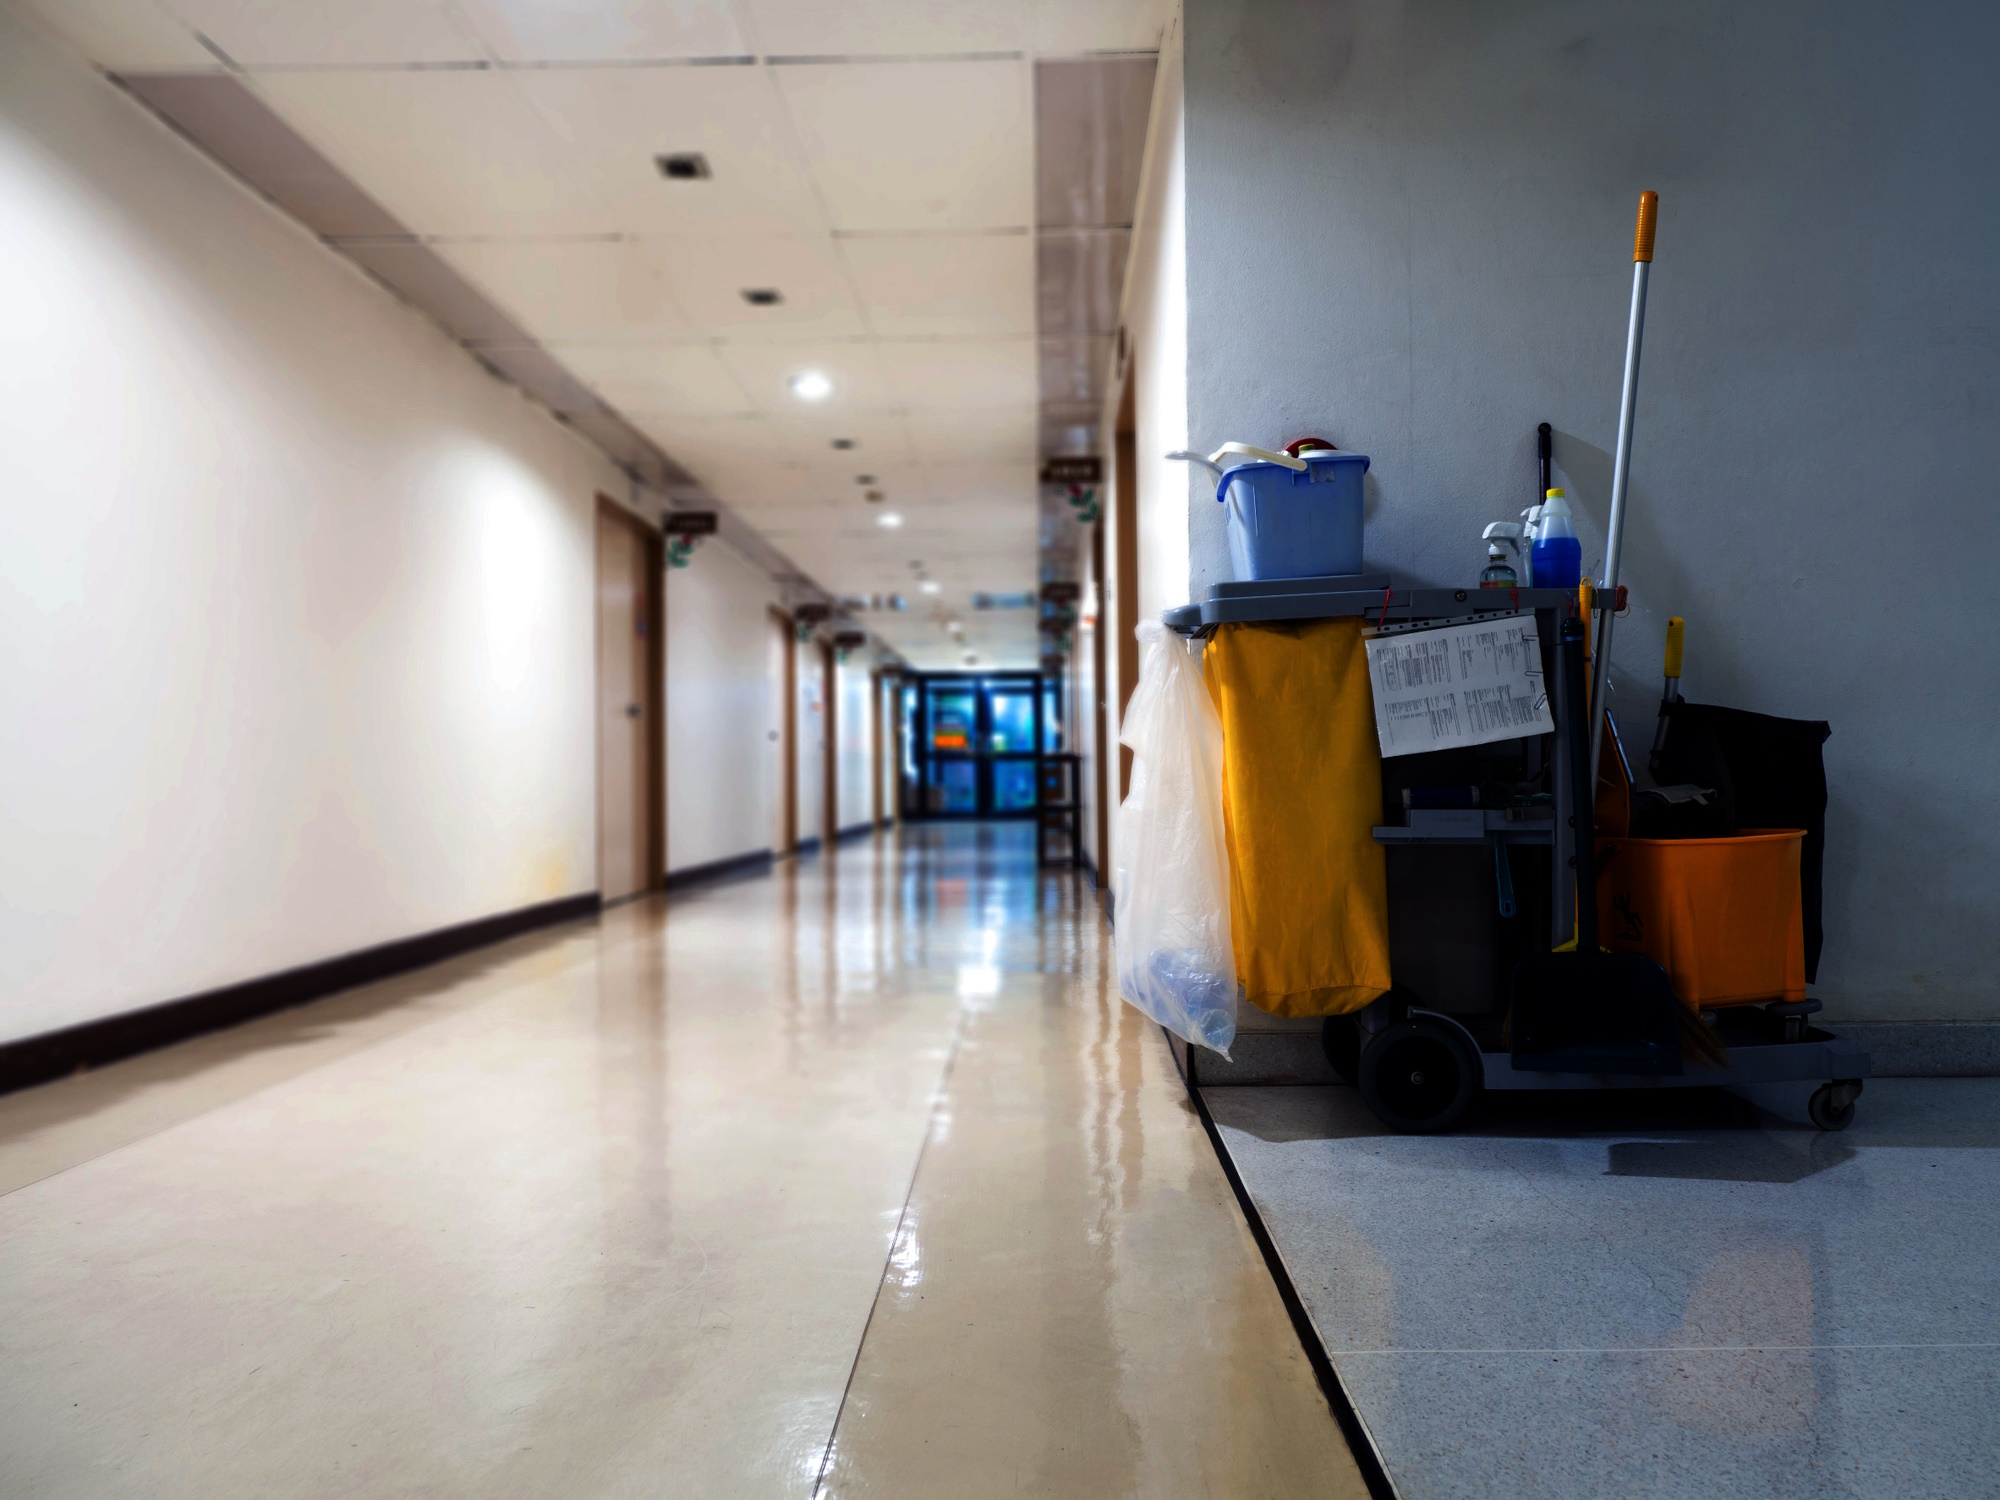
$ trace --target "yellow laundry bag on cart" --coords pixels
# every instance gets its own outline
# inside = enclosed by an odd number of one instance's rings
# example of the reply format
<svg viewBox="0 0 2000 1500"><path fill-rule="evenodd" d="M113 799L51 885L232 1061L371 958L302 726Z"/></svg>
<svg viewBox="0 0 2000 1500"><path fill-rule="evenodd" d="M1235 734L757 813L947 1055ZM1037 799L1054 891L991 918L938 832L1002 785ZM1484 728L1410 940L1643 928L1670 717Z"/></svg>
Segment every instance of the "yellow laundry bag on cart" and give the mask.
<svg viewBox="0 0 2000 1500"><path fill-rule="evenodd" d="M1238 976L1249 1002L1272 1014L1296 1017L1346 1014L1362 1008L1391 988L1385 859L1371 832L1382 812L1379 746L1361 621L1344 619L1313 622L1223 624L1206 647L1204 675L1222 722L1224 814L1230 866L1232 932Z"/></svg>

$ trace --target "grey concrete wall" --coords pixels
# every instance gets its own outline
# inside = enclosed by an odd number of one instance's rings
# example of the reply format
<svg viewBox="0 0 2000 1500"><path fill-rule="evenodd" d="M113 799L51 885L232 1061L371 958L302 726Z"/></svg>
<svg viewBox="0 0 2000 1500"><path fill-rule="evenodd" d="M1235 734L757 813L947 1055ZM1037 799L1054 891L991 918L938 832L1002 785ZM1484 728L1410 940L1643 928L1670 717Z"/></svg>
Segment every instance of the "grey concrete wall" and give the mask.
<svg viewBox="0 0 2000 1500"><path fill-rule="evenodd" d="M2000 7L1966 3L1502 3L1498 0L1186 0L1190 437L1194 447L1318 434L1370 455L1367 558L1414 582L1463 583L1477 575L1484 522L1514 516L1534 496L1533 426L1554 424L1559 475L1578 510L1586 567L1603 553L1638 192L1661 193L1624 565L1636 607L1619 629L1615 663L1626 713L1649 728L1666 616L1688 619L1688 698L1831 722L1828 936L1818 989L1835 1018L1942 1019L2000 1017L2000 589L2000 277L2000 134L1991 117ZM1191 586L1228 577L1219 508L1197 490L1190 502Z"/></svg>

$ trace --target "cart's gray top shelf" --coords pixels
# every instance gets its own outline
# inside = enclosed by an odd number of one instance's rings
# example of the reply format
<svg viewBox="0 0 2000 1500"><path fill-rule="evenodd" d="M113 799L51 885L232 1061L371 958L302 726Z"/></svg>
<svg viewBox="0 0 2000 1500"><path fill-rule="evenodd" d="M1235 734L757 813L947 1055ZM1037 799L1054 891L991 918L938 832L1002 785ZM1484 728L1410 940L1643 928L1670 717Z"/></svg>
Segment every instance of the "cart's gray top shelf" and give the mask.
<svg viewBox="0 0 2000 1500"><path fill-rule="evenodd" d="M1568 589L1415 588L1394 584L1388 575L1376 574L1211 585L1203 602L1166 611L1162 619L1170 628L1185 634L1222 623L1303 620L1365 615L1390 621L1463 616L1469 614L1559 607L1574 597Z"/></svg>

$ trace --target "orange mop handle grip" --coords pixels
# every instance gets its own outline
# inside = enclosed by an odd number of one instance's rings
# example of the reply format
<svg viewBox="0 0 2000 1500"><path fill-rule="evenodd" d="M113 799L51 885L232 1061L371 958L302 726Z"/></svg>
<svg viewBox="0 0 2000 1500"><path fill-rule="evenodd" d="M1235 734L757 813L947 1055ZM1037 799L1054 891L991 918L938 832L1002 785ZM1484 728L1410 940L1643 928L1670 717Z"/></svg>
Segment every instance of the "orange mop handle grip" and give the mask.
<svg viewBox="0 0 2000 1500"><path fill-rule="evenodd" d="M1654 255L1654 245L1657 214L1658 194L1649 190L1641 193L1638 210L1633 255L1634 262L1652 262Z"/></svg>

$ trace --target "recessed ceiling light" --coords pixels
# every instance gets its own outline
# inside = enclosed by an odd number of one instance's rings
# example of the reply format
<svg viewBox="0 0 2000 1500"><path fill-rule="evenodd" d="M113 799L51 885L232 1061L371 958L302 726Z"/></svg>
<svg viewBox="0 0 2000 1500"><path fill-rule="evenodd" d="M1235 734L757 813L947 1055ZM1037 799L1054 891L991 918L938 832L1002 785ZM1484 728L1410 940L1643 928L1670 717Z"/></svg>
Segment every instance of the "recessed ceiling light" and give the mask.
<svg viewBox="0 0 2000 1500"><path fill-rule="evenodd" d="M745 302L754 307L772 307L782 304L784 299L781 292L775 288L744 288L740 294Z"/></svg>
<svg viewBox="0 0 2000 1500"><path fill-rule="evenodd" d="M877 524L888 529L900 528L904 523L903 516L895 512L885 512L877 517Z"/></svg>
<svg viewBox="0 0 2000 1500"><path fill-rule="evenodd" d="M864 499L870 503L880 503L886 498L884 490L872 489L864 492Z"/></svg>
<svg viewBox="0 0 2000 1500"><path fill-rule="evenodd" d="M929 595L935 595L941 592L942 585L934 580L924 580L919 583L920 592Z"/></svg>
<svg viewBox="0 0 2000 1500"><path fill-rule="evenodd" d="M853 449L856 445L855 440L848 438L833 438L830 446L835 450L846 451Z"/></svg>
<svg viewBox="0 0 2000 1500"><path fill-rule="evenodd" d="M799 399L816 402L825 399L832 391L832 383L826 375L818 371L806 371L792 376L788 382L788 387Z"/></svg>
<svg viewBox="0 0 2000 1500"><path fill-rule="evenodd" d="M655 157L655 164L662 176L671 180L705 180L711 178L712 172L705 154L698 152L660 154Z"/></svg>

